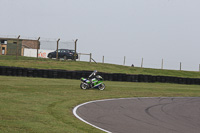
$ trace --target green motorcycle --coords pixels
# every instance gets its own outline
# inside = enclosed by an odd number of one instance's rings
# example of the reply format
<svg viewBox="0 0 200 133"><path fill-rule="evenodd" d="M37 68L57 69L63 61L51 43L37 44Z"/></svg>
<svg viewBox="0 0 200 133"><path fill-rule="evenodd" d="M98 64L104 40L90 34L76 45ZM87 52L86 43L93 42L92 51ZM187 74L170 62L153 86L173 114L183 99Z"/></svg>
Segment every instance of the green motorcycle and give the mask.
<svg viewBox="0 0 200 133"><path fill-rule="evenodd" d="M96 75L97 71L96 70L88 77L90 78L83 78L82 76L81 81L82 81L80 85L80 88L86 90L84 89L97 88L100 90L104 90L105 88L105 84L103 83L103 79L100 75Z"/></svg>

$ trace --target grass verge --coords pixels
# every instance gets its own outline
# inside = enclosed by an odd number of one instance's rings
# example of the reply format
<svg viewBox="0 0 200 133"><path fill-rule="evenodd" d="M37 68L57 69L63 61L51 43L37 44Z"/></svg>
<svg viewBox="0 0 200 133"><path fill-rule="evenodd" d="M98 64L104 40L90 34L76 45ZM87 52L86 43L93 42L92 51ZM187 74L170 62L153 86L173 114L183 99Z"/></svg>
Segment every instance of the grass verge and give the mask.
<svg viewBox="0 0 200 133"><path fill-rule="evenodd" d="M185 71L169 70L154 69L146 68L132 67L119 65L98 63L98 64L86 62L76 61L78 62L72 61L59 61L52 59L45 59L39 58L41 59L27 57L19 56L17 61L15 56L4 56L0 55L0 66L5 66L22 67L29 68L48 69L54 69L73 70L91 70L89 71L97 70L101 72L112 73L117 73L136 74L152 75L167 76L182 77L189 78L200 78L200 72Z"/></svg>
<svg viewBox="0 0 200 133"><path fill-rule="evenodd" d="M81 90L79 86L81 81L77 80L55 79L15 77L0 76L0 132L18 132L23 133L27 132L34 133L47 133L51 132L59 133L57 132L76 133L74 132L84 133L93 132L98 133L103 131L94 128L82 122L75 118L72 113L72 109L77 105L89 101L94 100L115 98L138 97L200 97L200 89L198 85L182 85L176 84L154 83L142 83L120 82L105 82L106 88L103 92L95 89L87 90Z"/></svg>

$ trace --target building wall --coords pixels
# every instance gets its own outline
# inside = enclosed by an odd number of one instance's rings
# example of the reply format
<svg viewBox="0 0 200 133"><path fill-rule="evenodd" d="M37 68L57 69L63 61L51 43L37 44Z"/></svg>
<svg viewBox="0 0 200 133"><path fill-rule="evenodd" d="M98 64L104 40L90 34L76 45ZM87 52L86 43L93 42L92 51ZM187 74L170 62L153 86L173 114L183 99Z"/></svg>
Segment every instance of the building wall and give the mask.
<svg viewBox="0 0 200 133"><path fill-rule="evenodd" d="M24 56L31 57L37 57L37 49L32 49L24 48ZM49 58L47 57L48 53L55 51L53 50L45 50L39 49L38 52L38 57L41 58Z"/></svg>
<svg viewBox="0 0 200 133"><path fill-rule="evenodd" d="M22 47L21 52L21 56L24 56L25 52L24 48L25 49L27 48L30 49L37 49L38 48L39 49L40 48L39 41L37 40L22 40Z"/></svg>
<svg viewBox="0 0 200 133"><path fill-rule="evenodd" d="M0 38L0 56L2 53L2 45L6 45L7 49L5 51L7 55L16 55L17 51L17 43L18 39L16 38ZM21 56L19 55L23 56L24 54L24 48L26 48L35 49L40 48L40 44L38 48L39 41L37 40L29 40L19 39L18 46L18 55ZM4 42L6 41L6 44L2 44L1 41Z"/></svg>
<svg viewBox="0 0 200 133"><path fill-rule="evenodd" d="M16 52L17 48L17 39L9 39L11 40L7 40L7 55L16 55L17 51ZM21 55L22 41L23 40L19 40L18 45L18 55Z"/></svg>
<svg viewBox="0 0 200 133"><path fill-rule="evenodd" d="M0 44L0 55L6 55L7 53L7 45L5 44ZM3 46L5 49L4 53L2 53Z"/></svg>
<svg viewBox="0 0 200 133"><path fill-rule="evenodd" d="M6 40L2 38L0 38L0 55L6 55L7 49L7 40ZM3 51L3 49L4 49L4 50Z"/></svg>
<svg viewBox="0 0 200 133"><path fill-rule="evenodd" d="M38 41L36 40L22 40L22 48L28 48L35 49L39 48L38 45Z"/></svg>

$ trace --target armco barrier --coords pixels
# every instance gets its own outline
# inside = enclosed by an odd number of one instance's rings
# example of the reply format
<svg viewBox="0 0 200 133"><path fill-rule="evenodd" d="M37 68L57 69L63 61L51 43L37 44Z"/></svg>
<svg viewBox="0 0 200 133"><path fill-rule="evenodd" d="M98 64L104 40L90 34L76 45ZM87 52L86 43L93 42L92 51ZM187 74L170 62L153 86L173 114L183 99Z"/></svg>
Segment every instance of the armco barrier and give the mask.
<svg viewBox="0 0 200 133"><path fill-rule="evenodd" d="M72 72L70 71L66 71L66 78L68 79L72 79Z"/></svg>
<svg viewBox="0 0 200 133"><path fill-rule="evenodd" d="M0 75L11 76L15 76L34 77L52 78L56 78L75 79L79 79L82 77L88 78L87 77L93 72L91 71L76 71L58 70L40 69L26 68L14 67L0 66ZM190 85L191 84L200 85L200 79L192 78L185 78L166 76L162 76L142 75L133 75L129 74L113 73L107 73L99 72L98 74L102 76L106 81L116 81L135 82L154 82L171 83L186 84Z"/></svg>
<svg viewBox="0 0 200 133"><path fill-rule="evenodd" d="M22 76L22 72L23 74L22 69L24 68L16 68L17 77L18 76Z"/></svg>
<svg viewBox="0 0 200 133"><path fill-rule="evenodd" d="M64 70L58 70L58 77L61 78L66 78L66 74Z"/></svg>
<svg viewBox="0 0 200 133"><path fill-rule="evenodd" d="M128 82L132 82L132 78L131 75L125 75L127 76L127 80Z"/></svg>
<svg viewBox="0 0 200 133"><path fill-rule="evenodd" d="M0 75L6 75L6 67L2 66L0 66Z"/></svg>
<svg viewBox="0 0 200 133"><path fill-rule="evenodd" d="M17 76L17 68L15 67L13 67L12 72L12 76Z"/></svg>
<svg viewBox="0 0 200 133"><path fill-rule="evenodd" d="M22 72L22 76L25 76L26 77L28 72L27 69L28 68L23 68Z"/></svg>
<svg viewBox="0 0 200 133"><path fill-rule="evenodd" d="M113 77L112 74L108 73L99 73L99 75L101 75L104 79L105 80L109 81L113 81Z"/></svg>
<svg viewBox="0 0 200 133"><path fill-rule="evenodd" d="M6 67L6 76L12 76L12 67L8 67L7 69Z"/></svg>
<svg viewBox="0 0 200 133"><path fill-rule="evenodd" d="M133 75L131 76L132 78L132 82L139 82L138 76L139 77L138 75Z"/></svg>
<svg viewBox="0 0 200 133"><path fill-rule="evenodd" d="M29 77L33 77L34 71L34 69L28 68L27 71L27 76Z"/></svg>

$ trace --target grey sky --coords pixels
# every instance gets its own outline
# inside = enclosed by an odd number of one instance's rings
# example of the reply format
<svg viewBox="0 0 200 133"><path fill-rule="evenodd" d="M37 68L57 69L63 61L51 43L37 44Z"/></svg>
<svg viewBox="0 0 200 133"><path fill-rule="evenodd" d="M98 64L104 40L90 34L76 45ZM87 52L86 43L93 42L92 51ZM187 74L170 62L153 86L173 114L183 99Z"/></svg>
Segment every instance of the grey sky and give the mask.
<svg viewBox="0 0 200 133"><path fill-rule="evenodd" d="M19 35L33 37L60 38L64 40L78 39L78 52L87 53L92 53L95 60L101 63L103 54L105 57L105 62L108 63L123 64L123 59L126 55L126 65L134 64L136 66L140 66L142 57L144 58L144 67L156 68L160 68L162 57L164 60L164 69L179 69L179 63L182 62L182 68L185 70L189 70L198 71L200 62L199 58L200 42L200 0L0 0L1 9L0 14L1 19L0 28L0 35Z"/></svg>

